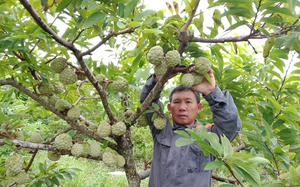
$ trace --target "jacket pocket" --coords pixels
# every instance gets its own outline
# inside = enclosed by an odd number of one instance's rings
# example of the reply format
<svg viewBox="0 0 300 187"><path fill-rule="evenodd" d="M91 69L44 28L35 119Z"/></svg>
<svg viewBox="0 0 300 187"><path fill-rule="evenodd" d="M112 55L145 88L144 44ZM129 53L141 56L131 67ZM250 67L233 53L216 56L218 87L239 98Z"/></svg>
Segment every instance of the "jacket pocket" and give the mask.
<svg viewBox="0 0 300 187"><path fill-rule="evenodd" d="M171 144L171 140L167 138L161 134L157 134L156 139L157 137L158 145L156 148L156 151L158 152L155 153L156 159L160 160L161 164L164 165L166 164L170 148Z"/></svg>
<svg viewBox="0 0 300 187"><path fill-rule="evenodd" d="M207 171L208 170L204 170L204 169L206 165L203 165L204 163L209 162L209 157L210 155L205 156L202 151L200 147L197 143L193 143L195 144L190 145L190 152L189 159L188 164L189 162L188 168L188 172L191 173L195 173Z"/></svg>

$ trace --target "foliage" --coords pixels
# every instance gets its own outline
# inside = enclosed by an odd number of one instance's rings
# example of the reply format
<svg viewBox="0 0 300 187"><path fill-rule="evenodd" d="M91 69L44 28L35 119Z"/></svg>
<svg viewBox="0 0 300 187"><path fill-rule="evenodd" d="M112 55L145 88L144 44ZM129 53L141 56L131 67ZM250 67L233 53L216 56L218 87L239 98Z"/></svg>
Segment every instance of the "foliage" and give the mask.
<svg viewBox="0 0 300 187"><path fill-rule="evenodd" d="M299 121L299 86L300 62L298 62L300 50L299 0L282 1L278 0L210 0L206 1L188 0L173 2L173 6L169 3L159 11L147 9L139 0L55 0L13 0L0 2L0 119L1 124L10 125L0 129L1 161L15 150L26 157L34 159L35 155L23 152L24 148L41 147L37 149L61 152L50 144L59 133L68 132L74 137L76 132L84 133L85 141L97 141L103 150L107 148L123 156L127 162L124 168L129 186L139 184L142 177L136 172L135 161L149 161L151 153L151 136L141 137L145 129L137 129L135 125L136 120L147 108L164 84L162 103L166 105L169 91L175 85L179 84L182 70L170 67L153 90L154 96L149 97L141 105L138 98L144 82L153 71L153 67L149 64L146 57L149 49L156 45L161 46L165 52L177 49L181 56L181 64L188 67L187 71L193 71L193 61L200 56L210 58L217 85L223 90L228 90L233 97L244 126L239 136L230 144L224 136L219 143L214 135L203 131L189 131L195 141L201 145L204 152L213 154L217 157L216 161L207 164L207 168L214 169L218 168L230 175L230 179L213 176L219 180L242 185L263 186L282 185L280 186L299 185L300 140L298 136L300 132ZM78 81L74 84L65 85L63 92L57 95L72 105L77 105L82 110L80 119L74 120L67 117L66 111L60 112L47 102L50 95L38 93L37 88L43 82L59 82L59 76L51 68L51 62L60 56L67 59L69 68L78 74L85 75L85 80ZM120 137L112 135L107 138L102 138L89 128L106 120L113 124L121 120L126 121L127 133ZM22 144L13 137L12 132L24 130L25 140L38 130L43 136L44 144ZM116 92L110 84L118 76L122 76L129 82L129 88L124 92ZM197 117L201 124L212 123L212 116L208 105L205 101L202 111ZM106 85L100 85L94 77L102 73L107 78ZM23 167L38 180L39 174L32 172L31 163ZM122 116L129 109L136 111L129 117ZM167 78L174 71L179 75L167 82ZM29 124L36 124L36 128L24 128ZM82 153L82 157L97 160L102 158L92 158ZM47 169L46 162L41 164L41 168ZM5 169L2 163L0 169L2 174ZM223 34L237 32L228 37ZM184 143L190 143L190 139L184 139ZM55 173L46 175L52 179ZM62 155L71 155L66 150ZM269 37L272 42L265 42Z"/></svg>

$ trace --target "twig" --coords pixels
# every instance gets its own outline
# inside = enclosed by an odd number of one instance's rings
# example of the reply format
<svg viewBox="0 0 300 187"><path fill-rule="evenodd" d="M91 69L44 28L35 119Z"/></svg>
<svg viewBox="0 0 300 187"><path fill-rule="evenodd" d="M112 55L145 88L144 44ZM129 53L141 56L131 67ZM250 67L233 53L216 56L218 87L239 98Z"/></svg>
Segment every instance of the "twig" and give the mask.
<svg viewBox="0 0 300 187"><path fill-rule="evenodd" d="M195 14L200 2L200 0L198 0L196 3L194 8L191 14L191 15L181 31L182 32L186 32L188 28L192 22L193 18L194 18Z"/></svg>
<svg viewBox="0 0 300 187"><path fill-rule="evenodd" d="M80 31L76 37L72 42L73 45L74 43L85 30L86 29L84 29Z"/></svg>
<svg viewBox="0 0 300 187"><path fill-rule="evenodd" d="M28 170L29 170L37 154L38 150L39 149L35 149L35 151L34 151L32 156L26 168L24 169L26 173Z"/></svg>
<svg viewBox="0 0 300 187"><path fill-rule="evenodd" d="M250 34L254 31L255 31L254 27L255 29L255 23L258 15L262 0L259 0L259 5L258 3L257 11L255 15L254 22L253 20L252 27L250 29Z"/></svg>
<svg viewBox="0 0 300 187"><path fill-rule="evenodd" d="M223 159L222 160L224 164L226 168L227 167L231 174L237 181L242 187L244 187L244 186L240 180L239 182L239 180L236 175L235 175L233 171L226 161Z"/></svg>

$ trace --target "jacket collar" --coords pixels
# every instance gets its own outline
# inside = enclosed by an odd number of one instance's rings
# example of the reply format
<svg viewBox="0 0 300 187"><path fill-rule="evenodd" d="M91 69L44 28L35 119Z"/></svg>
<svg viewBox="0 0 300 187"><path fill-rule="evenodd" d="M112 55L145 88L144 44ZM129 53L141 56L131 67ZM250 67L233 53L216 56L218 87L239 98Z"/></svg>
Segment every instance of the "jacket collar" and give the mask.
<svg viewBox="0 0 300 187"><path fill-rule="evenodd" d="M187 128L192 129L192 128L196 128L196 127L198 123L198 122L196 119L193 125L183 125L175 123L173 123L173 131L176 130L182 130Z"/></svg>

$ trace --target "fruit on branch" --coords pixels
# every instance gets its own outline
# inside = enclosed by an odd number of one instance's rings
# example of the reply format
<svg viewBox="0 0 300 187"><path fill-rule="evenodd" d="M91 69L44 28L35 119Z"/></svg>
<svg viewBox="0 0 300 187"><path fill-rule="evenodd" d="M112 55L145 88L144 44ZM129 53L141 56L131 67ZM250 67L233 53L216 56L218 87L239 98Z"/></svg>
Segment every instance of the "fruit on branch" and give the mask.
<svg viewBox="0 0 300 187"><path fill-rule="evenodd" d="M189 88L194 85L194 82L195 80L193 75L189 73L185 74L184 74L181 79L181 83L184 87Z"/></svg>
<svg viewBox="0 0 300 187"><path fill-rule="evenodd" d="M65 111L66 109L70 109L72 106L70 103L63 99L58 99L55 104L55 108L60 111Z"/></svg>
<svg viewBox="0 0 300 187"><path fill-rule="evenodd" d="M154 71L155 75L160 76L164 75L166 72L167 71L167 67L165 63L163 62L161 62L161 63L157 65L154 67Z"/></svg>
<svg viewBox="0 0 300 187"><path fill-rule="evenodd" d="M83 152L83 145L78 143L77 143L73 144L73 145L71 149L71 154L75 156L80 156Z"/></svg>
<svg viewBox="0 0 300 187"><path fill-rule="evenodd" d="M162 117L157 117L154 121L154 125L156 129L162 129L166 126L167 120L166 118Z"/></svg>
<svg viewBox="0 0 300 187"><path fill-rule="evenodd" d="M54 88L52 84L48 82L49 83L43 82L42 83L38 85L38 89L41 95L42 94L47 94L51 95L54 91Z"/></svg>
<svg viewBox="0 0 300 187"><path fill-rule="evenodd" d="M69 111L68 109L67 115L69 118L74 119L78 119L80 116L81 111L79 107L77 105L73 106Z"/></svg>
<svg viewBox="0 0 300 187"><path fill-rule="evenodd" d="M100 137L104 138L109 136L111 133L111 125L107 122L104 122L100 123L100 124L97 129L97 133Z"/></svg>
<svg viewBox="0 0 300 187"><path fill-rule="evenodd" d="M69 134L65 133L61 133L63 134L59 134L55 139L53 143L59 150L67 150L71 148L73 144L72 143L72 138Z"/></svg>
<svg viewBox="0 0 300 187"><path fill-rule="evenodd" d="M87 127L94 132L97 132L98 127L99 126L95 124L91 124Z"/></svg>
<svg viewBox="0 0 300 187"><path fill-rule="evenodd" d="M17 140L24 141L24 135L22 131L16 131L12 133L14 134L13 135Z"/></svg>
<svg viewBox="0 0 300 187"><path fill-rule="evenodd" d="M54 88L54 92L55 94L59 94L63 92L64 90L64 89L61 83L57 82L52 82L52 84Z"/></svg>
<svg viewBox="0 0 300 187"><path fill-rule="evenodd" d="M2 180L2 186L4 187L5 186L14 187L18 187L17 184L11 185L16 181L12 180L11 180L7 183L9 184L6 184L7 180Z"/></svg>
<svg viewBox="0 0 300 187"><path fill-rule="evenodd" d="M83 141L84 141L84 135L80 133L77 132L73 137L73 140L78 142Z"/></svg>
<svg viewBox="0 0 300 187"><path fill-rule="evenodd" d="M165 61L168 66L173 67L174 67L181 62L180 53L176 50L171 50L173 51L168 51L166 54Z"/></svg>
<svg viewBox="0 0 300 187"><path fill-rule="evenodd" d="M89 151L89 155L93 157L99 157L101 153L101 151L100 147L97 143L93 142L94 143L90 143L89 149L90 147Z"/></svg>
<svg viewBox="0 0 300 187"><path fill-rule="evenodd" d="M67 61L66 59L62 57L57 57L59 58L54 59L51 64L51 69L56 73L61 73L67 66Z"/></svg>
<svg viewBox="0 0 300 187"><path fill-rule="evenodd" d="M193 74L194 78L194 81L193 86L198 85L202 82L204 76L200 74L196 73Z"/></svg>
<svg viewBox="0 0 300 187"><path fill-rule="evenodd" d="M96 79L102 87L105 87L106 83L106 76L102 74L99 74L95 76Z"/></svg>
<svg viewBox="0 0 300 187"><path fill-rule="evenodd" d="M124 114L125 117L128 118L133 114L134 114L134 111L132 110L127 110Z"/></svg>
<svg viewBox="0 0 300 187"><path fill-rule="evenodd" d="M24 159L23 158L20 154L12 154L14 155L10 155L6 158L5 162L5 166L8 171L14 175L20 172L23 168Z"/></svg>
<svg viewBox="0 0 300 187"><path fill-rule="evenodd" d="M147 58L148 62L154 65L158 65L163 61L164 57L164 55L162 47L158 46L153 46L155 47L150 48L149 53L148 51Z"/></svg>
<svg viewBox="0 0 300 187"><path fill-rule="evenodd" d="M22 171L16 175L13 179L14 181L18 183L18 185L20 185L30 182L28 174L24 171Z"/></svg>
<svg viewBox="0 0 300 187"><path fill-rule="evenodd" d="M112 125L112 133L118 136L121 136L125 134L126 132L126 126L124 122L122 121L120 121Z"/></svg>
<svg viewBox="0 0 300 187"><path fill-rule="evenodd" d="M79 80L83 80L81 81L86 80L86 76L84 74L80 73L76 73L78 81Z"/></svg>
<svg viewBox="0 0 300 187"><path fill-rule="evenodd" d="M60 80L62 84L66 85L70 84L74 84L77 80L77 76L75 72L71 69L67 67L67 68L64 69L59 75L59 80Z"/></svg>
<svg viewBox="0 0 300 187"><path fill-rule="evenodd" d="M59 155L52 151L48 151L47 156L49 160L54 161L58 161L60 159L61 155Z"/></svg>
<svg viewBox="0 0 300 187"><path fill-rule="evenodd" d="M6 174L7 177L12 177L16 175L16 173L11 172L13 171L7 170L5 174Z"/></svg>
<svg viewBox="0 0 300 187"><path fill-rule="evenodd" d="M201 57L197 58L194 62L195 66L195 70L197 73L202 75L208 72L211 68L211 64L212 64L210 60L208 58L204 57Z"/></svg>
<svg viewBox="0 0 300 187"><path fill-rule="evenodd" d="M114 79L113 83L112 84L113 89L117 91L118 92L123 92L127 90L129 86L129 84L127 80L123 77L119 76L116 76Z"/></svg>
<svg viewBox="0 0 300 187"><path fill-rule="evenodd" d="M109 151L105 151L102 155L102 159L105 165L109 167L113 167L116 166L117 162L116 157L115 159L115 154L113 154L113 153Z"/></svg>
<svg viewBox="0 0 300 187"><path fill-rule="evenodd" d="M53 106L55 106L56 103L59 99L59 97L55 95L53 95L49 98L48 99L48 103L52 105Z"/></svg>
<svg viewBox="0 0 300 187"><path fill-rule="evenodd" d="M32 135L27 141L34 143L42 143L43 142L43 138L42 137L39 133L36 133Z"/></svg>
<svg viewBox="0 0 300 187"><path fill-rule="evenodd" d="M265 58L269 56L269 53L272 48L274 45L275 41L275 37L272 37L268 38L265 42L265 44L263 50L263 57Z"/></svg>
<svg viewBox="0 0 300 187"><path fill-rule="evenodd" d="M116 166L121 168L124 167L124 166L126 162L123 156L121 155L115 155L116 159Z"/></svg>
<svg viewBox="0 0 300 187"><path fill-rule="evenodd" d="M148 119L147 118L145 114L143 114L139 116L137 120L139 126L143 126L144 127L149 125Z"/></svg>

